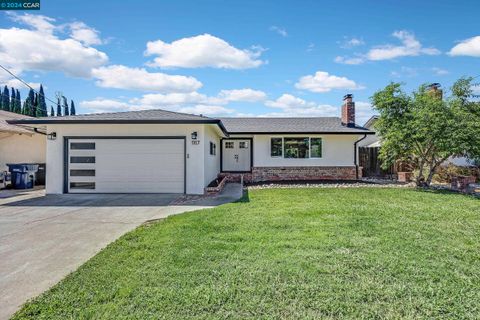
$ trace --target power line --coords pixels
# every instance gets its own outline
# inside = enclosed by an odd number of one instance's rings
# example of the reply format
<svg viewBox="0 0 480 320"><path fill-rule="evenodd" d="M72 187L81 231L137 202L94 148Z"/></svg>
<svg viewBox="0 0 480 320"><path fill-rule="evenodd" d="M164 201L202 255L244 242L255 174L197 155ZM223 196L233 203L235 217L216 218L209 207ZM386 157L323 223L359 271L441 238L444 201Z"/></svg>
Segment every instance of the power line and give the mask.
<svg viewBox="0 0 480 320"><path fill-rule="evenodd" d="M13 73L5 67L4 66L0 64L0 68L1 68L15 78L21 82L26 86L32 90L39 95L43 96L44 98L54 104L56 104L58 103L50 99L43 94L42 94L29 85L28 83Z"/></svg>

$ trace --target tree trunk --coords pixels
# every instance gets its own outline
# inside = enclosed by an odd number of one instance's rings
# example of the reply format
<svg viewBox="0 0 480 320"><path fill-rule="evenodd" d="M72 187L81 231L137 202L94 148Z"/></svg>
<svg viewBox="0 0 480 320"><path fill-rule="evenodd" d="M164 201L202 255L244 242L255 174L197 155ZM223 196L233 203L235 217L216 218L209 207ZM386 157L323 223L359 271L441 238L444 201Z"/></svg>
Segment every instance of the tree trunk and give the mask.
<svg viewBox="0 0 480 320"><path fill-rule="evenodd" d="M424 168L424 161L425 160L421 159L419 165L419 172L415 182L417 187L423 187L425 183L424 181L425 179L423 175Z"/></svg>

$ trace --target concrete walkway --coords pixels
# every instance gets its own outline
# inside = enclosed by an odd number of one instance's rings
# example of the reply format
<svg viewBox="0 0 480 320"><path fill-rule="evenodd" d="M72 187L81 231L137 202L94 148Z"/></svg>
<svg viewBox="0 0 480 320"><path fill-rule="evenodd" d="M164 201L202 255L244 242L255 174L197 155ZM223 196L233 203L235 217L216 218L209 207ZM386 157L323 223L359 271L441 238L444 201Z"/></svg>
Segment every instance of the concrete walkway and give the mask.
<svg viewBox="0 0 480 320"><path fill-rule="evenodd" d="M27 300L36 296L46 290L72 272L107 245L125 233L135 228L146 221L158 219L188 211L202 209L237 200L241 195L241 185L231 184L220 196L200 198L190 202L186 199L179 204L171 205L184 195L164 194L69 195L44 195L43 189L15 194L10 191L0 191L0 319L7 319Z"/></svg>

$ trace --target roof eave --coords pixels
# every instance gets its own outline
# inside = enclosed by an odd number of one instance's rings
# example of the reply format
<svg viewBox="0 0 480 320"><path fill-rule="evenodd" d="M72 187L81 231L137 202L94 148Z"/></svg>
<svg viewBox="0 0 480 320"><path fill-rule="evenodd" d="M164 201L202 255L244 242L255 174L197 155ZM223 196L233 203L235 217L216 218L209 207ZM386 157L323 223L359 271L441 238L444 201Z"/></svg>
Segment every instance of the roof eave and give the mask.
<svg viewBox="0 0 480 320"><path fill-rule="evenodd" d="M223 133L228 137L228 133L222 122L218 119L187 120L171 120L149 119L133 119L129 120L125 119L112 120L102 119L92 120L68 119L19 119L17 120L7 120L7 123L14 125L32 125L39 124L44 125L51 124L55 124L59 125L64 124L217 124Z"/></svg>
<svg viewBox="0 0 480 320"><path fill-rule="evenodd" d="M278 135L283 134L281 135L296 134L313 134L334 135L362 135L364 134L371 135L375 134L375 132L369 131L347 132L343 132L321 131L298 131L292 132L294 131L286 132L277 132L273 131L265 132L253 132L255 131L247 132L240 132L230 131L229 134L239 135L243 134L247 135L248 134L263 135L261 134L268 135Z"/></svg>

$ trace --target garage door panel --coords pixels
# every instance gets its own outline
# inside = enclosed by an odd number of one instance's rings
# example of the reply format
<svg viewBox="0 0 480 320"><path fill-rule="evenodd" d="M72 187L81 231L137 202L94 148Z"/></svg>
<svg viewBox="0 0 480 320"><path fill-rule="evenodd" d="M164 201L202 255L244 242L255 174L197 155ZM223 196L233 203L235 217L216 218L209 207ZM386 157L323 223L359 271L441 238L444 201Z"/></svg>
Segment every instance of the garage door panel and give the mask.
<svg viewBox="0 0 480 320"><path fill-rule="evenodd" d="M153 188L155 191L155 193L184 193L184 187L183 182L171 183L167 185L163 183L139 182L132 181L127 185L122 185L117 182L109 182L104 181L100 182L97 182L96 185L97 192L102 193L151 193Z"/></svg>
<svg viewBox="0 0 480 320"><path fill-rule="evenodd" d="M73 159L75 163L69 163L69 192L122 193L185 193L185 152L184 139L84 139L80 142L89 143L94 143L94 150L69 150L69 162L73 157L90 157L90 159L80 158ZM76 148L83 148L89 146L77 144ZM87 159L90 163L78 163ZM91 170L95 170L95 176L91 176ZM87 190L81 190L83 185ZM91 183L95 184L93 189Z"/></svg>

